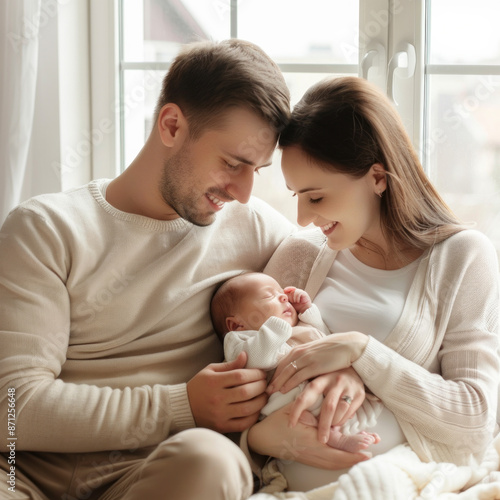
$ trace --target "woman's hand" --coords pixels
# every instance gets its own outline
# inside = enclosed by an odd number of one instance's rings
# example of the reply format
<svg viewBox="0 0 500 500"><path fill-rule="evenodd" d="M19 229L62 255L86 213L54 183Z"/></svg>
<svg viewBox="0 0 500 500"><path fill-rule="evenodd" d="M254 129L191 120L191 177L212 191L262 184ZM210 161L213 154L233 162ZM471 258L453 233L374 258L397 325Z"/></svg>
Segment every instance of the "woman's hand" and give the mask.
<svg viewBox="0 0 500 500"><path fill-rule="evenodd" d="M348 419L352 418L365 399L364 383L352 367L339 371L319 376L312 380L298 396L290 408L289 425L294 428L305 410L315 403L320 395L325 395L320 411L318 429L318 440L323 443L327 443L331 426L342 426ZM342 399L347 396L351 401Z"/></svg>
<svg viewBox="0 0 500 500"><path fill-rule="evenodd" d="M305 381L324 374L348 368L363 352L368 342L369 337L359 332L349 332L345 333L332 334L324 338L295 347L281 360L267 389L268 395L278 391L285 393Z"/></svg>
<svg viewBox="0 0 500 500"><path fill-rule="evenodd" d="M368 456L361 453L350 453L336 449L318 441L317 436L317 429L313 426L305 424L301 419L293 429L288 424L291 403L271 414L263 420L254 425L248 432L248 444L251 450L262 455L272 456L281 460L296 461L308 465L324 469L335 470L351 467L357 463L368 459Z"/></svg>

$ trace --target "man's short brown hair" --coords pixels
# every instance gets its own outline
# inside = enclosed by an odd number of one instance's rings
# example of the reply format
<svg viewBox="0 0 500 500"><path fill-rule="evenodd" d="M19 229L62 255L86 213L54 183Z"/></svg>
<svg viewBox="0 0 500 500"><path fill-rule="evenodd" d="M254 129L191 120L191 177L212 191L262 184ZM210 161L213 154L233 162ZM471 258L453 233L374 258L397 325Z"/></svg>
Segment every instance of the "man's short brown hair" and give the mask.
<svg viewBox="0 0 500 500"><path fill-rule="evenodd" d="M289 91L279 67L262 49L250 42L236 39L232 39L219 42L198 42L186 45L175 59L163 81L162 88L155 110L154 123L156 123L161 108L168 103L176 103L187 118L191 137L196 138L206 128L215 127L225 111L232 107L246 107L267 121L278 135L288 122L290 113L290 102Z"/></svg>

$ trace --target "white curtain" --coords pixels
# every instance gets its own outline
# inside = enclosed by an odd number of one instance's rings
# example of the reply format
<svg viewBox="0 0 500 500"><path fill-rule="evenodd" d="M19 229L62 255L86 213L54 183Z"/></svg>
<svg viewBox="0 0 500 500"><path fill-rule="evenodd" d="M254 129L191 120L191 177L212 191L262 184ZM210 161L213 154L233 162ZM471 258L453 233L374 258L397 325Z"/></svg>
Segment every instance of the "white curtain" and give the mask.
<svg viewBox="0 0 500 500"><path fill-rule="evenodd" d="M0 225L2 224L10 210L20 203L23 184L32 132L38 64L38 34L41 0L0 0L0 73L1 77L0 98Z"/></svg>

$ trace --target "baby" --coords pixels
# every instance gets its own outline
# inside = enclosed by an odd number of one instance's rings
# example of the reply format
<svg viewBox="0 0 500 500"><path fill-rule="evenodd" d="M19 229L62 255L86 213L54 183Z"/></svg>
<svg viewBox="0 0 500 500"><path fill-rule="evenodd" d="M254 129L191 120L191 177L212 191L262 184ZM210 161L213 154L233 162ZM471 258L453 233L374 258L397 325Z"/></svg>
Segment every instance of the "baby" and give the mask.
<svg viewBox="0 0 500 500"><path fill-rule="evenodd" d="M292 287L283 288L271 277L262 273L246 273L229 279L214 294L211 304L211 314L214 327L223 343L226 361L234 360L242 350L248 354L246 368L259 368L269 372L268 380L281 359L288 353L293 346L321 338L330 333L323 322L319 311L305 291ZM336 426L331 428L327 444L334 448L356 453L380 441L378 435L362 431L352 435L348 435ZM279 392L272 394L266 405L261 411L261 419L295 399L305 386L306 382L285 394ZM308 409L313 417L309 414L304 422L316 426L323 397L320 397L313 406ZM380 409L373 403L364 408L364 414L371 414L370 426L374 424Z"/></svg>

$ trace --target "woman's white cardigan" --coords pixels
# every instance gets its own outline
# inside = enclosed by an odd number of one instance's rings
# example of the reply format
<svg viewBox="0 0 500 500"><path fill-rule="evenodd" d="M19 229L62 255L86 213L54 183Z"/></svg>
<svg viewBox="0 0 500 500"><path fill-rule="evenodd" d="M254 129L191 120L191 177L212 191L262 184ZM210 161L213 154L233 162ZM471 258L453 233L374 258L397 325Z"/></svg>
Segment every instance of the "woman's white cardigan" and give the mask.
<svg viewBox="0 0 500 500"><path fill-rule="evenodd" d="M495 433L499 378L498 332L499 324L499 293L497 256L491 242L482 234L474 230L464 230L435 245L424 253L406 301L400 320L383 343L371 337L363 354L353 365L365 384L395 415L411 447L423 461L451 462L460 465L471 464L480 459ZM282 286L292 285L303 288L314 298L331 266L336 253L327 247L322 233L316 230L299 232L287 238L277 250L265 271L277 279ZM364 307L360 303L360 315Z"/></svg>

